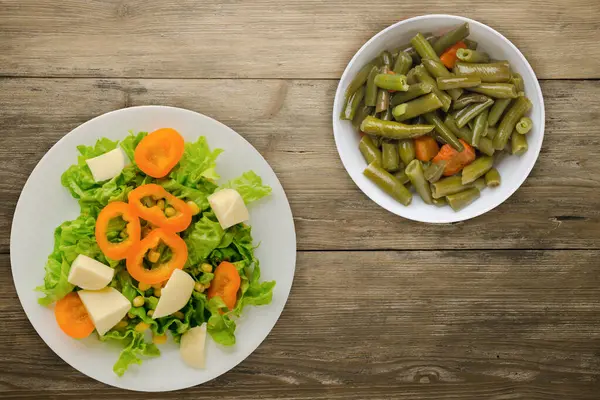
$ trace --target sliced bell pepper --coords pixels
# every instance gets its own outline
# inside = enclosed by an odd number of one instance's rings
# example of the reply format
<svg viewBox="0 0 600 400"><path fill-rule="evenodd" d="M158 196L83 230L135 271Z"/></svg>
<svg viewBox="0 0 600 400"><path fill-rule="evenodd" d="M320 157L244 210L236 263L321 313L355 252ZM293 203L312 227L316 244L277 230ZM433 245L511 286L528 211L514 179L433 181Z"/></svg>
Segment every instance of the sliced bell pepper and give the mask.
<svg viewBox="0 0 600 400"><path fill-rule="evenodd" d="M180 160L184 152L184 139L175 129L169 128L162 128L152 132L142 139L135 149L134 156L134 161L143 172L152 177L157 178L161 178L167 175L170 171Z"/></svg>
<svg viewBox="0 0 600 400"><path fill-rule="evenodd" d="M452 69L456 63L457 59L456 52L457 54L458 49L463 48L468 48L464 42L460 41L454 45L446 50L443 54L440 55L440 59L447 68Z"/></svg>
<svg viewBox="0 0 600 400"><path fill-rule="evenodd" d="M224 261L219 264L215 270L213 280L208 290L208 298L209 300L214 297L220 297L230 310L234 309L237 299L237 293L240 287L241 279L236 267L231 262Z"/></svg>
<svg viewBox="0 0 600 400"><path fill-rule="evenodd" d="M168 192L162 186L155 184L147 184L139 187L130 192L128 196L129 203L136 214L141 218L150 222L154 225L172 232L180 232L186 229L190 225L192 218L192 210L184 201L179 199ZM150 197L154 200L164 199L167 207L172 207L175 211L175 215L168 217L162 209L157 205L148 207L142 202L145 197Z"/></svg>
<svg viewBox="0 0 600 400"><path fill-rule="evenodd" d="M152 231L132 249L127 258L126 263L127 270L131 276L139 282L151 285L160 283L168 280L175 269L182 269L187 260L188 254L187 247L184 241L181 237L174 233L158 228ZM148 251L157 247L161 242L170 248L172 254L169 260L151 269L144 268L144 257Z"/></svg>
<svg viewBox="0 0 600 400"><path fill-rule="evenodd" d="M120 202L112 202L102 209L98 216L95 227L95 234L96 240L101 250L106 257L115 260L125 259L131 248L140 241L141 233L141 228L139 219L128 203ZM122 242L111 242L107 236L109 224L111 220L120 216L127 223L126 228L127 237Z"/></svg>

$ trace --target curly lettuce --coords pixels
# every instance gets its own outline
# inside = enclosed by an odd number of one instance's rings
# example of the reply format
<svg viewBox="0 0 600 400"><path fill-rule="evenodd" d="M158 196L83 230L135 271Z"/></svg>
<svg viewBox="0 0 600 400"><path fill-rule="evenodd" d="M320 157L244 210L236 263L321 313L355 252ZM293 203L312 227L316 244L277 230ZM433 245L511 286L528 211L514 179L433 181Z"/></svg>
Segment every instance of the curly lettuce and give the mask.
<svg viewBox="0 0 600 400"><path fill-rule="evenodd" d="M129 366L142 363L142 357L156 357L161 353L154 344L146 342L143 334L134 329L140 321L146 323L154 335L163 335L170 332L175 342L179 342L182 335L191 328L206 323L208 332L215 342L224 345L235 345L236 317L240 315L245 306L267 304L271 301L275 282L260 282L260 266L255 256L251 228L243 223L223 230L208 202L208 196L226 187L237 190L247 205L271 194L271 190L252 170L219 186L216 168L221 149L210 149L205 138L201 136L195 143L186 143L184 153L180 161L167 177L160 179L151 178L138 168L134 161L135 148L148 133L132 133L119 143L105 138L99 140L92 146L78 146L79 156L77 162L62 174L61 183L80 204L81 214L77 219L65 222L55 230L54 250L46 262L44 284L36 289L44 294L38 303L48 306L75 289L67 280L71 264L78 254L84 254L117 269L110 286L118 290L131 302L139 295L145 298L143 307L131 307L127 326L112 329L99 339L120 341L124 347L113 369L117 375L122 376ZM188 302L178 313L156 319L148 315L148 311L156 309L159 299L153 295L153 289L140 290L139 285L128 273L123 262L106 259L95 241L95 222L100 210L112 201L126 201L130 191L145 183L157 183L177 197L197 204L201 212L195 216L189 228L180 234L188 247L188 259L184 268L197 282L208 287L214 278L214 273L199 268L204 262L215 266L225 260L234 263L242 280L235 308L229 311L219 296L208 300L206 293L194 291ZM113 150L119 145L131 162L118 176L104 182L95 182L86 160ZM123 221L113 219L106 235L117 238L124 225Z"/></svg>

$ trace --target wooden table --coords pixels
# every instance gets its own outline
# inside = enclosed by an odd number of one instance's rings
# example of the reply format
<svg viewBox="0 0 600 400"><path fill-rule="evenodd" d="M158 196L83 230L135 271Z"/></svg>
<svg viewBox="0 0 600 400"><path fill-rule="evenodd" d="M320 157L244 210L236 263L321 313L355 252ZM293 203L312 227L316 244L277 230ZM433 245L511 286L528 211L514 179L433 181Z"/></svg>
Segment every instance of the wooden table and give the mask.
<svg viewBox="0 0 600 400"><path fill-rule="evenodd" d="M401 2L352 0L250 1L0 0L0 271L0 398L50 398L295 399L541 399L600 399L600 45L600 2L542 0L490 2L473 0ZM161 394L132 394L95 382L68 366L47 347L32 328L20 306L10 276L9 246L10 224L20 191L36 163L57 140L84 121L114 109L147 104L171 105L198 111L224 122L249 140L268 160L286 189L295 217L299 252L294 286L283 315L265 342L244 363L210 383L180 392ZM539 76L547 105L546 135L540 158L526 183L500 207L471 221L437 226L414 223L381 210L356 188L341 165L332 138L331 109L338 78L352 55L371 36L399 19L427 13L453 13L477 19L500 31L522 50Z"/></svg>

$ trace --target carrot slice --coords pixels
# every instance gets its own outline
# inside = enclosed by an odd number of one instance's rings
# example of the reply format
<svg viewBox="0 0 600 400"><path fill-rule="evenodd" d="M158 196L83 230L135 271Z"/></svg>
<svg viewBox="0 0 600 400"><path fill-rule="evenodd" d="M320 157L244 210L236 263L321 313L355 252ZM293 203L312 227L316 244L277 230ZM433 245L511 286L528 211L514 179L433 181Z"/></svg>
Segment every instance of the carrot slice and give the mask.
<svg viewBox="0 0 600 400"><path fill-rule="evenodd" d="M76 292L71 292L57 302L55 308L55 317L58 324L62 331L69 336L76 339L81 339L87 337L94 331L95 327L84 305L79 296Z"/></svg>
<svg viewBox="0 0 600 400"><path fill-rule="evenodd" d="M235 266L231 263L224 261L216 267L214 274L214 278L208 291L208 298L209 300L214 297L220 297L230 310L234 309L237 299L237 294L241 281L239 274Z"/></svg>
<svg viewBox="0 0 600 400"><path fill-rule="evenodd" d="M453 46L447 49L440 57L440 59L447 68L452 69L456 63L457 59L456 53L459 48L468 48L464 42L460 41Z"/></svg>
<svg viewBox="0 0 600 400"><path fill-rule="evenodd" d="M463 140L459 139L464 147L464 151L459 152L446 143L432 160L432 162L438 162L443 160L447 161L443 176L451 176L456 174L473 161L474 161L476 156L473 147Z"/></svg>
<svg viewBox="0 0 600 400"><path fill-rule="evenodd" d="M439 153L439 147L435 139L429 136L423 136L418 138L414 139L415 146L415 150L416 158L421 161L429 161Z"/></svg>

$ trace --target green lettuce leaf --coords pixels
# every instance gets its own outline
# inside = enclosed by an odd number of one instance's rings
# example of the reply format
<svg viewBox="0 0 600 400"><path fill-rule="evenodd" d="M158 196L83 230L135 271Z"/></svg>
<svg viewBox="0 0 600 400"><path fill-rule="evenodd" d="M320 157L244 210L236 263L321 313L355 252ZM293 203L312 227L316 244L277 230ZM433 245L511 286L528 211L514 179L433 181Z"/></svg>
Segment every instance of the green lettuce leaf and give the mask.
<svg viewBox="0 0 600 400"><path fill-rule="evenodd" d="M178 164L169 175L171 179L173 179L179 183L189 187L196 188L198 183L206 179L215 180L219 178L215 170L217 157L224 151L221 149L215 149L211 151L206 138L202 136L194 143L186 143L183 156Z"/></svg>
<svg viewBox="0 0 600 400"><path fill-rule="evenodd" d="M163 180L159 180L157 183L161 185L166 190L175 196L186 201L193 201L199 207L201 211L207 210L209 207L208 197L214 192L217 187L217 185L207 179L202 178L194 184L194 187L184 185L173 179Z"/></svg>
<svg viewBox="0 0 600 400"><path fill-rule="evenodd" d="M220 297L213 297L207 304L207 308L211 315L207 322L207 331L215 342L227 346L233 346L236 342L236 338L234 333L236 328L236 322L226 313L221 314L221 310L227 311L227 307Z"/></svg>
<svg viewBox="0 0 600 400"><path fill-rule="evenodd" d="M231 180L223 185L220 186L219 189L229 188L234 189L239 192L245 203L246 204L256 201L270 194L272 190L270 187L262 184L262 180L254 171L247 171L237 178Z"/></svg>
<svg viewBox="0 0 600 400"><path fill-rule="evenodd" d="M221 226L212 212L205 212L199 220L191 225L185 232L183 236L188 249L188 256L187 265L195 265L200 263L207 259L211 252L218 247L225 233Z"/></svg>
<svg viewBox="0 0 600 400"><path fill-rule="evenodd" d="M127 201L127 194L136 187L151 180L144 175L134 164L127 165L119 175L107 181L101 182L95 182L89 168L84 161L100 155L117 148L118 142L104 138L97 141L94 146L78 146L79 153L78 163L69 167L61 176L61 184L68 189L73 197L78 199L83 214L97 216L100 210L110 202L115 201ZM124 139L121 145L126 153L132 157L134 147L146 133L142 132L136 135L131 135Z"/></svg>
<svg viewBox="0 0 600 400"><path fill-rule="evenodd" d="M95 237L95 219L85 215L80 215L76 220L64 222L56 229L54 235L54 248L45 266L45 273L44 284L35 289L41 292L46 296L37 300L39 303L46 306L60 299L73 290L73 286L67 280L71 264L78 255L82 254L95 259L101 262L114 267L119 263L113 260L107 260L97 245Z"/></svg>
<svg viewBox="0 0 600 400"><path fill-rule="evenodd" d="M151 343L147 343L144 339L144 333L136 332L135 325L131 324L123 331L115 330L108 331L104 336L99 336L100 341L115 340L121 341L125 347L121 352L117 362L113 365L113 370L118 376L122 376L131 364L141 364L142 360L139 356L152 357L160 356L160 351L157 346Z"/></svg>
<svg viewBox="0 0 600 400"><path fill-rule="evenodd" d="M134 159L134 155L135 149L139 143L148 133L146 132L140 132L135 135L131 130L129 135L119 144L131 162L135 163Z"/></svg>

